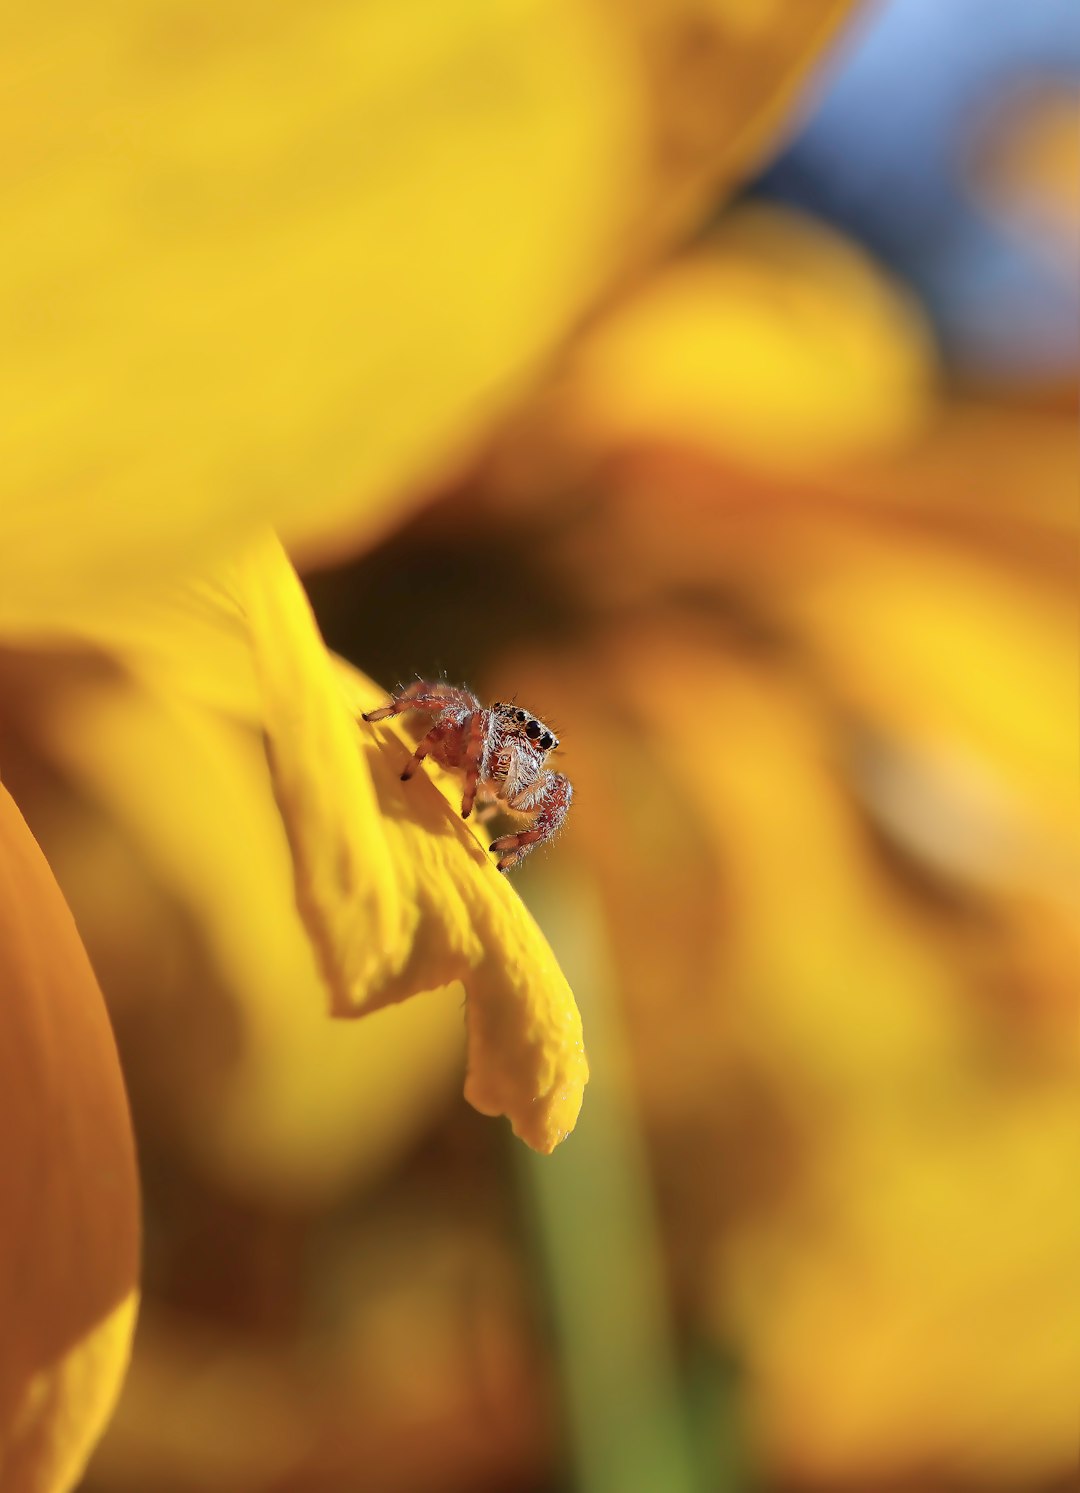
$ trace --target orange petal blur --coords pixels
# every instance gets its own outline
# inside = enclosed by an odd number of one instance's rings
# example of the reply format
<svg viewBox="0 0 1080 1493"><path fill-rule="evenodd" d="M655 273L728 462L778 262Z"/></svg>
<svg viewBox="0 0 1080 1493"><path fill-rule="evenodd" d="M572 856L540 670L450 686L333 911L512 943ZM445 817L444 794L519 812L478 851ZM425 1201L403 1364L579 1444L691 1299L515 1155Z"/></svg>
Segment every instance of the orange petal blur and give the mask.
<svg viewBox="0 0 1080 1493"><path fill-rule="evenodd" d="M128 1111L112 1034L98 988L75 927L46 862L6 790L0 787L0 955L4 970L4 1038L0 1045L0 1131L4 1138L4 1160L0 1172L0 1332L0 1484L7 1493L63 1493L74 1485L110 1413L126 1369L135 1314L139 1255L138 1188Z"/></svg>

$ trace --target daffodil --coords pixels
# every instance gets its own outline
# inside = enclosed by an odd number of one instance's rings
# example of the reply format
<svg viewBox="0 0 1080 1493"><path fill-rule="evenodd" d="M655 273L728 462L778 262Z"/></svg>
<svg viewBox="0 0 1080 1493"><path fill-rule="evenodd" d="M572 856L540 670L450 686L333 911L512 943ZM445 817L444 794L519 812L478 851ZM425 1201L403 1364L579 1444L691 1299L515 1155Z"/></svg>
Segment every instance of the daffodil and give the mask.
<svg viewBox="0 0 1080 1493"><path fill-rule="evenodd" d="M840 0L813 0L789 18L750 3L657 6L632 17L596 0L410 7L382 0L354 12L277 7L247 18L209 5L123 5L89 19L45 4L22 17L7 54L13 139L2 189L6 218L1 344L0 624L8 705L1 762L65 883L97 962L117 976L118 1021L152 1002L157 964L179 926L196 927L225 1000L201 989L170 1085L209 1071L197 1032L241 1032L243 1084L218 1088L210 1112L228 1138L216 1152L179 1102L171 1109L192 1153L257 1193L275 1170L297 1194L332 1189L359 1164L362 1144L319 1148L357 1102L348 1079L372 1067L358 1046L334 1059L316 1123L305 1090L278 1105L286 1058L329 1053L312 1016L324 988L336 1015L358 1015L458 981L467 989L468 1099L547 1152L574 1127L587 1074L580 1021L566 982L537 928L435 784L419 780L404 798L390 745L357 729L356 714L383 692L326 654L295 574L268 523L305 557L344 553L368 543L477 447L592 303L684 229L764 149L808 63L849 7ZM132 1146L102 1006L56 889L16 819L3 865L32 898L6 928L14 1019L32 997L45 1035L6 1096L13 1103L0 1300L20 1300L0 1401L5 1487L42 1493L71 1487L111 1405L127 1356L135 1278ZM423 1072L443 1071L447 1022L402 1026L427 1044ZM52 1288L87 1198L72 1294ZM47 1154L59 1188L34 1184L26 1161ZM133 901L121 913L106 888L111 871ZM275 1111L277 1147L251 1119ZM305 1011L302 1022L285 1013L288 984ZM96 1022L78 1052L67 1038Z"/></svg>

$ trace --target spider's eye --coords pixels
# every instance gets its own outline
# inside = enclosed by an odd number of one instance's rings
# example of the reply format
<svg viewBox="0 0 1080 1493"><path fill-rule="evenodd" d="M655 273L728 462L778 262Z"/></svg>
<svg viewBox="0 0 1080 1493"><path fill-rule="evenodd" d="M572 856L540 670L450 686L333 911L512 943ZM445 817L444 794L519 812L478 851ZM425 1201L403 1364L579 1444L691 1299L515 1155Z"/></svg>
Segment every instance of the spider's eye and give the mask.
<svg viewBox="0 0 1080 1493"><path fill-rule="evenodd" d="M519 709L516 712L516 720L520 723L524 723L527 718L525 711Z"/></svg>
<svg viewBox="0 0 1080 1493"><path fill-rule="evenodd" d="M528 738L535 741L542 733L542 726L535 720L530 720L525 729L525 733Z"/></svg>
<svg viewBox="0 0 1080 1493"><path fill-rule="evenodd" d="M539 745L542 750L546 751L550 749L556 744L552 734L546 731L539 741Z"/></svg>

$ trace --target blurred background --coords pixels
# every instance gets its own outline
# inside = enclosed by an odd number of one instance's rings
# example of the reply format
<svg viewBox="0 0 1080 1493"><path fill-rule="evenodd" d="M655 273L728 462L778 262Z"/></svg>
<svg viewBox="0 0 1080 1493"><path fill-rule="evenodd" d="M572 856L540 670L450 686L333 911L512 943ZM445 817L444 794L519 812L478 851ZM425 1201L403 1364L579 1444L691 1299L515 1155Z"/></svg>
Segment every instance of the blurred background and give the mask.
<svg viewBox="0 0 1080 1493"><path fill-rule="evenodd" d="M176 759L177 779L200 789L185 814L244 819L243 745L232 777L201 775L203 742L67 661L4 657L6 772L71 901L111 1006L134 1109L145 1196L145 1299L131 1376L85 1484L90 1493L890 1493L1074 1488L1080 1439L1080 1130L1076 1110L1077 871L1076 389L1080 358L1080 13L1069 1L881 0L844 32L778 154L667 258L639 271L584 324L477 457L449 462L410 514L351 560L316 547L297 555L328 643L386 687L441 673L491 700L514 696L555 727L577 796L567 830L514 880L553 944L581 1005L593 1074L577 1131L552 1158L537 1157L463 1103L461 992L440 991L356 1023L331 1025L292 995L312 956L263 920L244 866L263 853L245 829L185 899L143 863L137 838L107 796L121 741ZM59 693L93 718L100 762L66 756L51 710ZM227 906L229 927L209 935L192 910L201 897ZM152 966L157 999L139 999Z"/></svg>

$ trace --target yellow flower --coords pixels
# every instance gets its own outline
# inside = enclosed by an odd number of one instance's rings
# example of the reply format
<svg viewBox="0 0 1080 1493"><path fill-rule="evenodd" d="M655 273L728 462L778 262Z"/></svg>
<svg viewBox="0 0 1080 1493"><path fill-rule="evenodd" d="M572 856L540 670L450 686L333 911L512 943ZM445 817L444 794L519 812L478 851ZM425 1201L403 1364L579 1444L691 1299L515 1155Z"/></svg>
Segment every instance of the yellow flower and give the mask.
<svg viewBox="0 0 1080 1493"><path fill-rule="evenodd" d="M630 18L602 0L461 0L430 13L384 0L356 9L264 7L255 20L206 4L125 4L91 20L47 4L22 17L8 54L14 146L3 188L7 227L0 305L0 392L6 412L0 446L0 622L9 692L3 760L115 992L118 1025L142 1034L166 1093L160 1110L192 1160L240 1190L321 1200L377 1161L343 1116L375 1113L396 1082L416 1095L399 1047L372 1084L372 1052L355 1043L333 1057L313 1014L324 982L336 1015L357 1015L457 981L467 989L468 1099L547 1152L574 1126L587 1074L577 1007L546 943L469 829L425 776L403 795L393 743L356 727L355 712L382 692L327 657L292 569L266 523L309 558L365 545L475 450L589 306L702 212L708 196L747 169L807 65L849 5L812 0L791 20L756 4L655 5ZM93 1249L84 1256L92 1313L49 1340L50 1311L28 1292L25 1343L68 1356L18 1360L13 1448L34 1491L69 1487L112 1401L130 1329L134 1264L110 1276ZM156 934L212 982L174 1047L182 1012L148 1014L164 952ZM445 1071L449 1008L395 1028L424 1046L423 1075ZM66 1221L13 1213L0 1193L0 1213L24 1219L20 1247L44 1249ZM408 1097L381 1135L402 1145L422 1107ZM131 1140L115 1109L95 1144L121 1152ZM194 1075L213 1095L200 1122L180 1096ZM280 1075L291 1063L308 1077L281 1103ZM62 1083L79 1094L78 1056L64 1049ZM115 1201L118 1252L127 1232L130 1191ZM176 994L200 981L175 967L164 982ZM226 866L244 895L238 919L226 892ZM312 1106L311 1071L324 1060L329 1078ZM82 972L54 998L66 1003L87 983ZM93 1073L102 1032L84 1058ZM136 900L118 909L114 885Z"/></svg>
<svg viewBox="0 0 1080 1493"><path fill-rule="evenodd" d="M414 483L464 450L620 262L619 231L661 186L642 166L648 133L670 127L644 103L657 38L681 35L682 10L658 8L643 38L600 7L584 4L475 6L462 2L420 33L401 7L377 4L352 17L266 12L256 34L196 5L181 13L120 7L105 25L56 33L43 14L22 28L28 148L10 196L17 215L5 292L10 322L6 475L17 497L0 508L1 624L10 638L65 637L95 641L134 671L148 618L137 593L200 556L230 552L267 516L314 543L346 531L352 543L378 530ZM233 632L211 689L266 730L275 782L297 867L297 896L339 1012L355 1013L470 973L470 1094L483 1109L506 1110L534 1144L547 1149L573 1125L585 1073L577 1017L546 949L506 886L491 876L471 838L420 784L405 818L381 812L391 791L381 748L356 752L357 735L286 562L269 546L242 564L229 599L207 587L199 603ZM731 118L756 130L845 6L808 5L795 26L777 29L726 3L704 22L714 45L727 34L746 89ZM744 170L750 147L709 137L664 170L665 187ZM183 602L156 639L185 667ZM33 89L41 56L50 55L48 107ZM499 88L476 90L472 76L498 76ZM670 68L656 81L663 101L673 85ZM509 1063L496 1075L490 1055L499 1046Z"/></svg>

